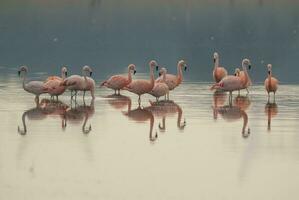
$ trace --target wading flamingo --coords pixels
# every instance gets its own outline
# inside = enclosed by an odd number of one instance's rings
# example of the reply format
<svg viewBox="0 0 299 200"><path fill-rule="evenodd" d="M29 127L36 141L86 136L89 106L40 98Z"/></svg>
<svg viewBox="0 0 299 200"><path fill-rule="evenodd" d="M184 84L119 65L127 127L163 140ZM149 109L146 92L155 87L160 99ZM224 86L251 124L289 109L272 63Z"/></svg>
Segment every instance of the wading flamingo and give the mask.
<svg viewBox="0 0 299 200"><path fill-rule="evenodd" d="M212 89L219 89L224 91L228 91L230 93L229 98L230 105L232 102L232 92L238 90L243 89L243 83L240 77L232 75L231 75L224 77L219 83L215 83L211 88ZM248 75L247 72L246 68L248 67L249 69L251 66L251 64L249 59L243 59L242 63L242 67L244 71L246 76Z"/></svg>
<svg viewBox="0 0 299 200"><path fill-rule="evenodd" d="M236 68L235 71L235 75L239 77L240 77L240 80L241 78L243 84L243 88L241 89L246 89L247 93L248 95L249 93L248 87L252 85L252 82L247 71L247 68L246 71L242 71L238 68ZM250 70L251 68L249 65L248 69ZM240 95L240 91L239 89L239 93Z"/></svg>
<svg viewBox="0 0 299 200"><path fill-rule="evenodd" d="M163 82L155 82L154 87L149 93L150 94L155 97L156 97L156 101L160 100L159 99L159 97L164 96L169 93L169 89L166 83L166 75L167 71L166 68L161 68L159 72L159 76L163 76L162 77Z"/></svg>
<svg viewBox="0 0 299 200"><path fill-rule="evenodd" d="M95 81L91 78L86 76L91 76L92 74L92 70L89 66L85 66L82 68L82 72L83 76L75 75L73 75L67 78L63 81L62 85L66 86L70 91L71 89L71 99L72 101L74 95L75 97L75 102L76 100L77 92L79 91L83 91L83 99L84 101L86 91L90 91L91 93L92 99L96 98L94 96ZM75 94L72 93L75 92Z"/></svg>
<svg viewBox="0 0 299 200"><path fill-rule="evenodd" d="M65 66L61 68L61 77L56 76L52 76L48 77L46 81L45 80L44 88L45 86L49 95L50 93L50 95L52 99L55 95L56 96L56 100L58 100L58 96L64 93L65 89L65 86L61 85L61 84L67 76L67 69Z"/></svg>
<svg viewBox="0 0 299 200"><path fill-rule="evenodd" d="M166 74L166 79L165 83L166 83L170 91L172 90L181 84L183 80L183 76L182 69L183 67L185 72L187 70L187 66L184 60L180 60L177 65L177 75L170 74ZM160 82L164 82L162 76L161 76L157 78L155 82L159 83ZM169 99L169 91L167 94L167 99Z"/></svg>
<svg viewBox="0 0 299 200"><path fill-rule="evenodd" d="M124 87L124 89L129 91L138 95L138 103L140 106L141 100L141 95L148 93L153 89L155 80L154 79L154 71L155 67L157 71L158 68L158 65L156 61L153 60L149 62L150 72L150 80L138 79L140 80L134 80L128 85Z"/></svg>
<svg viewBox="0 0 299 200"><path fill-rule="evenodd" d="M221 81L226 75L227 77L227 72L225 68L224 67L220 67L219 64L219 55L216 51L213 56L214 64L213 77L215 82L217 83Z"/></svg>
<svg viewBox="0 0 299 200"><path fill-rule="evenodd" d="M275 101L275 95L278 88L278 80L274 77L272 75L272 65L270 64L267 65L268 71L268 77L266 79L264 83L266 91L267 91L268 95L268 103L270 98L270 93L273 92L274 94L274 103Z"/></svg>
<svg viewBox="0 0 299 200"><path fill-rule="evenodd" d="M47 93L47 89L44 86L44 82L40 81L30 81L26 83L26 80L28 71L28 67L26 66L21 66L18 71L18 75L21 76L23 76L23 89L28 92L35 95L35 100L37 107L39 104L39 96L44 93Z"/></svg>
<svg viewBox="0 0 299 200"><path fill-rule="evenodd" d="M124 88L126 86L132 82L132 75L130 74L134 73L135 75L136 71L136 67L134 64L130 64L128 67L128 74L127 76L121 75L115 75L111 76L111 77L100 84L100 87L105 86L105 87L113 89L116 95L116 91L118 91L118 95L120 95L120 90Z"/></svg>

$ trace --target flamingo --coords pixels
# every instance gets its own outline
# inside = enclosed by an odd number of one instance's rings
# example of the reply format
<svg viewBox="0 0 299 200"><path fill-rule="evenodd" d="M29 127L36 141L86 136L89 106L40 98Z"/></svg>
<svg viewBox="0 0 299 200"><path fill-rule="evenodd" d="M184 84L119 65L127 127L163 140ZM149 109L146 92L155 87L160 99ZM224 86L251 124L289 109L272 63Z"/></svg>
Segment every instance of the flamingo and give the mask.
<svg viewBox="0 0 299 200"><path fill-rule="evenodd" d="M166 74L166 79L165 83L166 83L170 91L174 89L179 86L182 82L183 80L183 76L182 69L183 67L185 72L187 70L187 66L184 60L180 60L177 65L177 75L170 74ZM163 77L162 78L161 76L157 78L155 82L159 83L160 82L164 82ZM169 99L169 91L167 94L167 99Z"/></svg>
<svg viewBox="0 0 299 200"><path fill-rule="evenodd" d="M116 95L116 91L118 91L118 95L120 95L120 90L124 88L126 86L132 82L132 78L131 73L133 72L135 75L136 71L136 66L134 64L130 64L128 67L128 75L127 77L123 75L115 75L111 76L111 77L100 84L101 88L103 86L105 86L114 90Z"/></svg>
<svg viewBox="0 0 299 200"><path fill-rule="evenodd" d="M159 72L159 76L162 76L163 80L163 82L155 82L154 88L148 93L150 94L155 97L156 97L156 101L160 100L159 99L159 97L163 96L167 94L168 94L169 90L169 89L166 83L166 75L167 71L166 68L161 68Z"/></svg>
<svg viewBox="0 0 299 200"><path fill-rule="evenodd" d="M219 55L216 51L213 56L214 60L214 65L213 76L214 80L216 83L220 82L223 78L227 76L227 72L225 68L224 67L220 67L219 64Z"/></svg>
<svg viewBox="0 0 299 200"><path fill-rule="evenodd" d="M268 120L267 130L270 131L271 129L271 122L272 118L276 116L278 113L278 107L276 103L270 103L268 102L265 106L265 114L266 114L268 118L267 122Z"/></svg>
<svg viewBox="0 0 299 200"><path fill-rule="evenodd" d="M232 75L231 75L224 77L219 83L215 83L211 88L212 89L219 89L224 91L228 91L230 94L229 102L231 103L232 101L232 92L238 90L243 89L243 83L240 77ZM242 64L243 71L244 71L246 76L248 76L247 69L246 71L247 66L249 69L251 66L250 60L248 59L243 59Z"/></svg>
<svg viewBox="0 0 299 200"><path fill-rule="evenodd" d="M95 82L92 78L88 77L87 76L87 75L91 76L92 74L92 70L89 66L85 66L82 68L82 72L83 76L75 75L73 75L65 79L62 83L62 85L66 86L70 91L71 89L71 99L73 99L73 90L75 93L75 102L76 100L77 92L79 91L83 91L83 99L84 101L86 91L90 91L93 100L95 98L94 94Z"/></svg>
<svg viewBox="0 0 299 200"><path fill-rule="evenodd" d="M274 77L272 75L272 65L270 64L267 65L268 71L268 77L266 79L264 83L266 91L267 91L268 95L268 103L270 98L270 93L273 92L274 94L274 103L275 101L275 95L278 88L278 80Z"/></svg>
<svg viewBox="0 0 299 200"><path fill-rule="evenodd" d="M65 66L61 68L61 77L55 76L51 76L47 78L44 85L47 89L48 95L49 93L52 99L55 95L56 96L56 100L58 100L58 96L65 92L65 86L61 85L62 81L63 82L67 75L67 69Z"/></svg>
<svg viewBox="0 0 299 200"><path fill-rule="evenodd" d="M140 80L133 80L131 83L124 87L124 89L129 91L138 95L138 103L140 106L141 100L141 95L148 93L153 90L155 80L154 79L154 71L155 67L157 71L158 68L158 65L156 61L154 60L153 60L149 62L150 72L150 80L138 79Z"/></svg>
<svg viewBox="0 0 299 200"><path fill-rule="evenodd" d="M40 81L30 81L26 83L27 75L28 71L28 67L26 66L21 66L18 71L18 75L21 76L22 74L23 78L23 89L28 92L35 95L35 100L37 107L39 104L39 96L44 93L47 93L47 89L48 88L44 87L44 82Z"/></svg>
<svg viewBox="0 0 299 200"><path fill-rule="evenodd" d="M235 75L241 78L243 84L243 88L241 89L246 89L247 93L248 95L249 93L248 87L252 85L252 82L247 71L247 68L246 71L242 71L238 68L236 68L235 71ZM251 67L251 66L249 66L248 68L250 71ZM240 95L240 91L239 89L239 93Z"/></svg>

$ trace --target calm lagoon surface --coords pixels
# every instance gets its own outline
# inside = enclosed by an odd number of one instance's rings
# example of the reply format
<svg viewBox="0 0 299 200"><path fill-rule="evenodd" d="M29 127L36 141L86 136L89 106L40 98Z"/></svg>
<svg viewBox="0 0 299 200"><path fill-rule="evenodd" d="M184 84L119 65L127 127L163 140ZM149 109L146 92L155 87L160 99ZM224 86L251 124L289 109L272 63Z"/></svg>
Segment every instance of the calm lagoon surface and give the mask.
<svg viewBox="0 0 299 200"><path fill-rule="evenodd" d="M292 1L220 1L169 1L101 0L81 1L77 0L45 1L25 0L21 2L3 0L0 4L0 166L0 199L37 199L105 199L110 200L129 199L163 200L202 199L234 199L297 200L299 196L299 87L298 83L299 31L299 3ZM98 87L100 82L112 74L125 73L128 63L136 64L137 73L133 78L149 78L147 63L154 58L171 73L176 73L176 64L179 59L186 59L189 68L184 74L184 82L170 94L171 101L163 101L158 105L154 103L155 99L148 95L142 96L142 105L138 109L137 96L125 91L119 96L113 95L113 91ZM52 102L47 94L40 96L41 108L36 108L33 95L23 91L21 79L17 75L18 66L26 64L29 68L28 77L33 80L44 80L50 75L59 74L61 65L68 65L69 74L78 74L84 64L91 65L97 86L94 102L87 94L85 106L80 93L76 105L70 102L70 91L59 97L59 102ZM243 58L248 57L252 63L250 74L253 83L248 96L245 91L234 92L232 106L228 101L228 94L210 91L213 64L212 55L215 50L220 53L220 62L232 74ZM280 81L275 103L268 103L263 83L267 75L266 63L273 63L273 73Z"/></svg>

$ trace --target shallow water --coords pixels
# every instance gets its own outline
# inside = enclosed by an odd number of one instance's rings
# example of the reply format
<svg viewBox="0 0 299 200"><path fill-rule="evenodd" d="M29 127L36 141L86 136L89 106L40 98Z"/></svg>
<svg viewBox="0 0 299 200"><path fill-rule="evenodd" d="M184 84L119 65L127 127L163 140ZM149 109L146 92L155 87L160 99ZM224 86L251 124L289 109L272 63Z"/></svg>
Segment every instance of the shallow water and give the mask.
<svg viewBox="0 0 299 200"><path fill-rule="evenodd" d="M37 200L44 199L92 199L117 200L122 199L135 200L170 199L174 200L191 199L234 199L297 200L299 196L297 187L299 183L299 78L298 62L299 52L299 2L291 0L280 1L276 0L173 0L169 1L121 0L21 0L1 0L0 5L0 149L0 199L10 200L19 199ZM130 62L137 65L137 74L133 78L148 78L147 62L155 58L160 66L167 67L168 72L175 73L177 60L185 59L189 67L184 76L184 83L171 94L171 101L152 106L148 100L155 100L148 95L142 96L142 107L138 108L136 96L124 91L121 96L115 96L112 91L102 88L96 89L96 98L93 103L88 95L85 107L80 95L77 105L70 103L69 91L60 97L60 103L51 102L46 94L41 97L41 108L35 108L34 97L23 90L17 74L18 65L29 66L29 78L43 80L49 75L58 74L60 66L67 65L69 74L79 74L83 65L91 65L97 84L112 74L125 73ZM215 50L220 53L220 62L231 74L244 57L250 58L253 67L249 74L254 83L247 97L243 90L240 97L234 94L233 103L229 106L227 94L210 92L212 64L212 55ZM267 104L267 97L261 82L265 80L267 63L273 63L273 73L281 82L275 103Z"/></svg>
<svg viewBox="0 0 299 200"><path fill-rule="evenodd" d="M0 197L4 199L44 199L179 199L295 199L298 195L299 151L298 121L299 117L299 85L281 85L276 98L276 104L268 104L264 88L260 85L254 85L247 97L244 90L239 97L235 93L232 107L228 106L228 95L221 93L214 93L208 89L211 83L185 81L171 96L172 101L160 103L164 106L150 106L149 100L155 101L151 96L142 96L142 108L137 109L137 97L124 91L120 97L112 95L112 91L105 89L97 89L93 106L88 96L85 108L80 96L78 103L71 108L69 93L61 96L59 105L43 99L41 109L35 108L33 96L23 91L19 80L15 74L1 79L0 117L2 118L0 140ZM22 116L25 120L27 131L23 136ZM248 123L242 135L242 128L248 116ZM41 99L49 98L44 95Z"/></svg>

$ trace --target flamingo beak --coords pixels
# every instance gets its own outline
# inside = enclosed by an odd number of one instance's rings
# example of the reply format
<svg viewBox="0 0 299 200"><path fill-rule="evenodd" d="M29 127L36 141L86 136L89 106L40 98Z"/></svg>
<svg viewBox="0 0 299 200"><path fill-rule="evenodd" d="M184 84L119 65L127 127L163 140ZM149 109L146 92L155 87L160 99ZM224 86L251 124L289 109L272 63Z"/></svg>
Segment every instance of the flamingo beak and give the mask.
<svg viewBox="0 0 299 200"><path fill-rule="evenodd" d="M184 71L188 70L187 69L187 65L184 66Z"/></svg>
<svg viewBox="0 0 299 200"><path fill-rule="evenodd" d="M92 76L92 72L90 72L90 78Z"/></svg>
<svg viewBox="0 0 299 200"><path fill-rule="evenodd" d="M135 75L136 74L136 70L134 70L133 74Z"/></svg>
<svg viewBox="0 0 299 200"><path fill-rule="evenodd" d="M159 73L159 76L161 76L161 73Z"/></svg>
<svg viewBox="0 0 299 200"><path fill-rule="evenodd" d="M22 71L18 71L18 76L20 76L21 72Z"/></svg>
<svg viewBox="0 0 299 200"><path fill-rule="evenodd" d="M268 72L269 76L271 73L271 71L269 69Z"/></svg>
<svg viewBox="0 0 299 200"><path fill-rule="evenodd" d="M251 65L248 66L249 70L251 69Z"/></svg>
<svg viewBox="0 0 299 200"><path fill-rule="evenodd" d="M214 58L213 60L215 64L216 60L216 59Z"/></svg>
<svg viewBox="0 0 299 200"><path fill-rule="evenodd" d="M156 69L157 72L159 68L159 67L157 64Z"/></svg>
<svg viewBox="0 0 299 200"><path fill-rule="evenodd" d="M67 76L67 72L65 72L65 76Z"/></svg>

